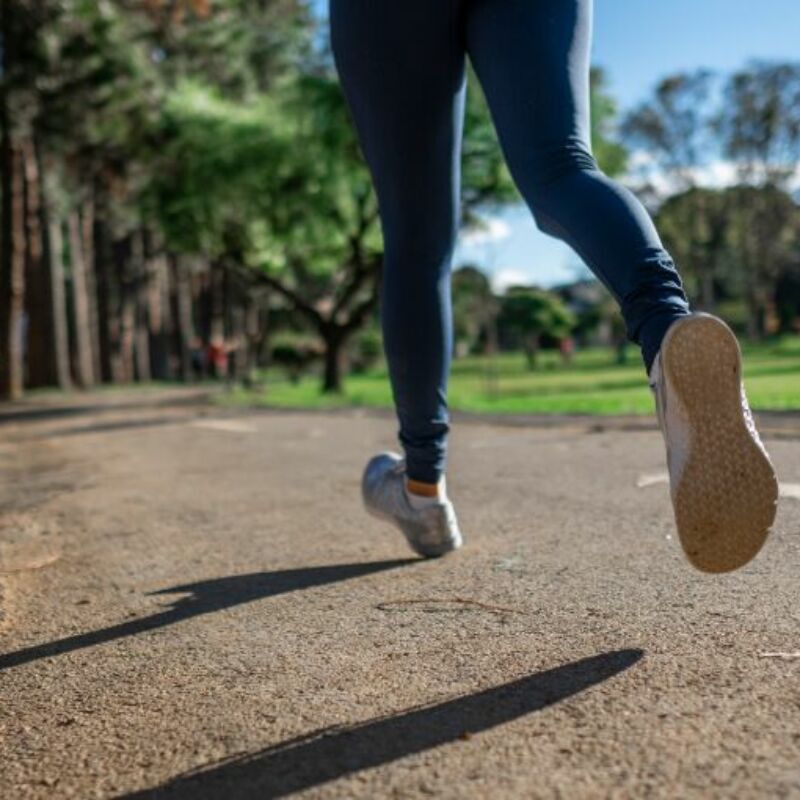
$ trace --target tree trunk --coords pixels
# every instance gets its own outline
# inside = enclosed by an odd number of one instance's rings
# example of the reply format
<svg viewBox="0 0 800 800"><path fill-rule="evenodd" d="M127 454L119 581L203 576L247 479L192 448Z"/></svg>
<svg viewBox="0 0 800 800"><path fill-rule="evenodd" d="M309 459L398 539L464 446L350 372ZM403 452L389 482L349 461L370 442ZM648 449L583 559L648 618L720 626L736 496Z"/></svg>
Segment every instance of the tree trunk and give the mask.
<svg viewBox="0 0 800 800"><path fill-rule="evenodd" d="M486 339L485 346L486 370L486 390L488 395L493 398L497 396L499 387L498 382L498 373L496 363L496 357L499 347L498 343L499 339L498 332L497 320L496 316L491 316L486 324Z"/></svg>
<svg viewBox="0 0 800 800"><path fill-rule="evenodd" d="M228 317L229 321L228 354L228 376L231 381L238 381L243 378L247 347L246 338L246 331L245 310L241 305L235 304L229 299L228 303L229 309Z"/></svg>
<svg viewBox="0 0 800 800"><path fill-rule="evenodd" d="M266 368L270 367L270 335L271 331L270 326L270 315L269 302L268 297L259 304L258 319L258 333L255 357L255 365Z"/></svg>
<svg viewBox="0 0 800 800"><path fill-rule="evenodd" d="M91 351L93 373L95 381L99 380L102 373L99 326L98 295L95 264L96 260L94 242L94 224L95 208L94 203L91 199L82 203L81 212L81 238L87 297L87 311L89 326L88 335Z"/></svg>
<svg viewBox="0 0 800 800"><path fill-rule="evenodd" d="M703 309L708 312L713 312L716 306L716 302L714 284L714 276L710 269L705 268L701 276L701 285L700 289L701 297L701 305Z"/></svg>
<svg viewBox="0 0 800 800"><path fill-rule="evenodd" d="M73 209L68 219L74 322L74 354L76 381L83 388L88 388L94 385L95 379L91 344L88 287L87 286L81 224L78 211Z"/></svg>
<svg viewBox="0 0 800 800"><path fill-rule="evenodd" d="M116 307L116 301L114 296L111 267L114 262L113 244L111 240L108 205L104 189L96 182L95 189L95 204L93 242L95 273L97 320L97 334L100 368L99 377L105 383L113 383L115 372L114 343L115 315L111 310Z"/></svg>
<svg viewBox="0 0 800 800"><path fill-rule="evenodd" d="M64 252L63 227L59 211L52 200L47 179L48 161L44 160L37 148L37 161L40 166L39 170L41 207L41 222L44 245L44 271L46 278L45 290L49 304L48 311L50 322L50 340L52 372L51 383L63 389L70 389L72 382L70 372L69 337L63 256Z"/></svg>
<svg viewBox="0 0 800 800"><path fill-rule="evenodd" d="M747 294L747 303L749 312L747 329L748 337L753 341L757 342L763 340L766 334L767 310L767 302L758 290L754 289Z"/></svg>
<svg viewBox="0 0 800 800"><path fill-rule="evenodd" d="M196 311L196 332L205 348L209 344L211 336L212 316L212 271L210 265L203 261L199 267L196 275L197 287L197 295L195 303Z"/></svg>
<svg viewBox="0 0 800 800"><path fill-rule="evenodd" d="M170 257L171 297L170 303L173 321L172 325L174 349L177 354L179 373L182 380L187 381L192 380L192 372L191 349L194 343L195 336L192 315L192 293L190 277L188 273L188 266L184 258L180 256Z"/></svg>
<svg viewBox="0 0 800 800"><path fill-rule="evenodd" d="M145 251L145 239L143 230L138 230L135 234L136 246L134 250L136 257L134 263L135 323L135 356L136 378L139 382L145 382L151 380L149 337L149 328L150 324L148 302L148 293L150 281L149 265Z"/></svg>
<svg viewBox="0 0 800 800"><path fill-rule="evenodd" d="M531 334L525 338L525 343L524 347L529 371L535 370L537 365L537 358L540 347L540 334Z"/></svg>
<svg viewBox="0 0 800 800"><path fill-rule="evenodd" d="M325 346L323 382L322 389L323 393L342 393L342 376L344 369L344 349L345 339L338 328L321 331Z"/></svg>
<svg viewBox="0 0 800 800"><path fill-rule="evenodd" d="M714 222L711 215L705 195L700 192L697 196L697 212L690 221L693 233L693 238L697 244L697 267L700 271L700 304L705 311L712 312L716 304L715 290L716 256L713 248L714 244L713 234L703 233L712 230Z"/></svg>
<svg viewBox="0 0 800 800"><path fill-rule="evenodd" d="M0 149L0 170L2 174L2 257L0 261L0 397L13 400L21 397L23 390L24 353L23 344L25 269L25 230L22 163L20 154L11 137L8 117L4 106L3 133Z"/></svg>
<svg viewBox="0 0 800 800"><path fill-rule="evenodd" d="M138 271L136 263L142 255L140 249L141 241L135 232L117 247L117 272L120 291L118 349L118 373L116 380L122 383L131 383L135 376L136 312L136 297L135 276Z"/></svg>
<svg viewBox="0 0 800 800"><path fill-rule="evenodd" d="M29 386L57 386L66 390L71 384L69 369L68 331L65 300L63 264L63 240L59 222L50 222L56 213L48 201L47 185L40 164L40 156L34 141L24 142L27 258L26 269L26 305L28 317L27 336L27 380Z"/></svg>
<svg viewBox="0 0 800 800"><path fill-rule="evenodd" d="M169 276L166 255L160 251L161 244L153 237L150 244L151 251L148 257L150 282L147 288L147 308L149 323L149 344L151 377L158 380L167 380L173 376L170 364L170 312Z"/></svg>
<svg viewBox="0 0 800 800"><path fill-rule="evenodd" d="M255 378L258 354L261 337L260 322L260 307L256 297L250 292L246 298L245 313L245 333L243 347L243 372L242 377L246 385L251 385Z"/></svg>
<svg viewBox="0 0 800 800"><path fill-rule="evenodd" d="M24 217L21 168L15 146L10 109L9 82L6 78L15 68L17 33L14 29L14 13L11 2L1 2L0 7L0 36L2 40L0 74L4 79L0 81L0 192L2 196L0 224L0 398L17 399L23 392L23 363L22 338L25 258L24 249Z"/></svg>
<svg viewBox="0 0 800 800"><path fill-rule="evenodd" d="M744 299L749 312L746 324L746 334L748 338L754 341L759 339L759 309L756 273L758 269L756 246L752 243L754 233L746 222L749 216L748 211L750 194L740 193L738 197L737 209L739 213L738 236L738 256L741 260L745 283Z"/></svg>
<svg viewBox="0 0 800 800"><path fill-rule="evenodd" d="M224 341L226 333L225 317L226 307L225 307L227 288L225 276L226 271L220 263L212 263L210 267L210 332L209 337L210 341Z"/></svg>
<svg viewBox="0 0 800 800"><path fill-rule="evenodd" d="M25 372L27 386L36 387L56 384L52 332L52 306L49 283L45 259L42 220L43 213L40 190L41 184L36 154L32 140L29 138L21 142L20 147L23 166L25 247L25 304L27 316L25 350L26 357Z"/></svg>
<svg viewBox="0 0 800 800"><path fill-rule="evenodd" d="M55 353L56 377L57 385L63 389L71 388L69 352L69 342L63 260L63 237L61 220L51 211L48 221L48 232L47 243L53 326L53 341Z"/></svg>

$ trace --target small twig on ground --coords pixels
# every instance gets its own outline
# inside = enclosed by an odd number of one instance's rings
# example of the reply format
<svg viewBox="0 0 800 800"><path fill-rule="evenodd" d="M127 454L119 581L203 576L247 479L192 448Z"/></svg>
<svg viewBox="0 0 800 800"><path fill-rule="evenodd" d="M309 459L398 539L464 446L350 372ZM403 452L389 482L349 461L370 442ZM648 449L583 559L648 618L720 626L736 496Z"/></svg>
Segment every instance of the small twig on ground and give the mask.
<svg viewBox="0 0 800 800"><path fill-rule="evenodd" d="M376 608L383 611L387 611L402 610L403 606L418 604L441 605L451 603L458 604L462 606L489 611L493 613L503 613L520 614L525 613L520 610L481 602L476 600L468 599L457 597L450 598L419 598L401 599L385 601L377 604Z"/></svg>

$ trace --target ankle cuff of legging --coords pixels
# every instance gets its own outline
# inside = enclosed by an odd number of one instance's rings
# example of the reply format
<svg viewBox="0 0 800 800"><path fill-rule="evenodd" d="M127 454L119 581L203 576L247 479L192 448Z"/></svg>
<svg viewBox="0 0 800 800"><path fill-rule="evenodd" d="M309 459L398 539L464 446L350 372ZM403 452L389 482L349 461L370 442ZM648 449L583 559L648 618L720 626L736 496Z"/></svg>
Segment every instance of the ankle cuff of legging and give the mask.
<svg viewBox="0 0 800 800"><path fill-rule="evenodd" d="M406 471L406 477L410 480L430 484L435 484L439 482L443 475L443 468L439 468L431 465L421 465L407 462Z"/></svg>
<svg viewBox="0 0 800 800"><path fill-rule="evenodd" d="M669 311L653 317L643 324L639 332L639 341L646 370L649 374L656 356L660 350L661 344L669 328L673 322L690 314L688 309L684 312Z"/></svg>

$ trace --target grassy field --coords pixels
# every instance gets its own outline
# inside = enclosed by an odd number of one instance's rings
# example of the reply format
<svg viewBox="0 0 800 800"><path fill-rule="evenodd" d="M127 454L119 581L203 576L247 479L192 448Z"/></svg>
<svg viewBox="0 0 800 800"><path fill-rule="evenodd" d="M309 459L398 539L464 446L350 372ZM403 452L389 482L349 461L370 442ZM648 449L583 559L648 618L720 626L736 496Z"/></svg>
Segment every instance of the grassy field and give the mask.
<svg viewBox="0 0 800 800"><path fill-rule="evenodd" d="M653 403L637 353L631 347L627 364L617 365L611 350L597 349L577 353L571 365L563 365L556 353L545 352L536 371L529 371L521 354L504 354L492 359L473 357L456 360L453 365L449 396L451 408L473 412L524 413L638 414L653 412ZM318 376L311 375L293 385L277 370L270 370L259 389L234 389L222 398L224 404L314 408L357 407L391 407L391 396L385 366L366 373L346 377L344 393L338 396L320 394ZM771 344L745 345L745 381L751 405L757 409L800 409L800 336Z"/></svg>

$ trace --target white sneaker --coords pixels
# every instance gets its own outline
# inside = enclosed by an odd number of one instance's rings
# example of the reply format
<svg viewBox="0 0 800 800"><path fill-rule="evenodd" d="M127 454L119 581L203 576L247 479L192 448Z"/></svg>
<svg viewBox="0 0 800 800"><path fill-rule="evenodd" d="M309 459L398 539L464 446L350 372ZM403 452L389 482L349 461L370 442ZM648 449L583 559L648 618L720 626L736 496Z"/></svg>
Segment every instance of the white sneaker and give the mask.
<svg viewBox="0 0 800 800"><path fill-rule="evenodd" d="M741 354L738 342L729 327L719 319L707 314L693 314L673 323L669 328L650 372L650 385L654 392L659 420L666 445L672 498L679 538L690 562L701 571L716 573L732 571L748 563L761 550L776 514L778 486L772 464L756 430L741 379Z"/></svg>
<svg viewBox="0 0 800 800"><path fill-rule="evenodd" d="M412 548L419 554L426 557L436 557L461 547L462 540L453 506L449 500L432 498L420 508L413 507L407 495L405 462L399 455L387 452L376 456L367 463L362 480L362 495L366 509L375 516L393 524L401 530Z"/></svg>

